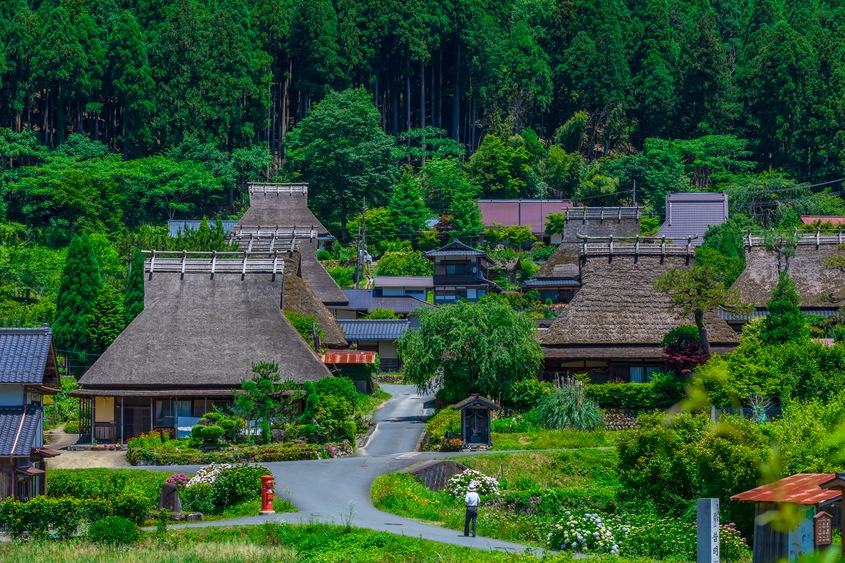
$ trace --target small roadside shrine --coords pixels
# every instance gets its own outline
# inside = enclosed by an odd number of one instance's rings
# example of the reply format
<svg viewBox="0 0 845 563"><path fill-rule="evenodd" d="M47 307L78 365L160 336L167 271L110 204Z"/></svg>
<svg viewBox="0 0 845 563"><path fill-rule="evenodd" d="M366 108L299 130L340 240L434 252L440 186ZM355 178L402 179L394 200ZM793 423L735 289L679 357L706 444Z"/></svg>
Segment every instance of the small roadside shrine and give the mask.
<svg viewBox="0 0 845 563"><path fill-rule="evenodd" d="M841 518L841 491L823 488L823 485L835 480L836 474L796 474L772 483L729 497L732 501L755 502L755 521L752 563L774 563L784 558L793 561L802 555L812 553L818 549L824 549L830 545L835 515L837 523ZM801 517L799 525L788 532L777 531L765 517L761 520L760 515L778 510L781 503L795 504ZM835 511L835 502L840 508Z"/></svg>
<svg viewBox="0 0 845 563"><path fill-rule="evenodd" d="M491 400L483 397L478 394L475 394L456 404L451 408L461 411L461 436L464 448L491 447L491 412L500 410L499 406Z"/></svg>

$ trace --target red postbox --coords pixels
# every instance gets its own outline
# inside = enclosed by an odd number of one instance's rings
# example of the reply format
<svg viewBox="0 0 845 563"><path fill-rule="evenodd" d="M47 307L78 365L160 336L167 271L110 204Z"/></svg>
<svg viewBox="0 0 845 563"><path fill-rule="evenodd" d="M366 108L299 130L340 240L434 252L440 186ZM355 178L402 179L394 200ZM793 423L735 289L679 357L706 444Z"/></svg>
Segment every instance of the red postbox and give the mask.
<svg viewBox="0 0 845 563"><path fill-rule="evenodd" d="M274 492L273 491L274 483L272 475L265 475L261 477L262 483L262 506L260 514L275 514L273 507Z"/></svg>

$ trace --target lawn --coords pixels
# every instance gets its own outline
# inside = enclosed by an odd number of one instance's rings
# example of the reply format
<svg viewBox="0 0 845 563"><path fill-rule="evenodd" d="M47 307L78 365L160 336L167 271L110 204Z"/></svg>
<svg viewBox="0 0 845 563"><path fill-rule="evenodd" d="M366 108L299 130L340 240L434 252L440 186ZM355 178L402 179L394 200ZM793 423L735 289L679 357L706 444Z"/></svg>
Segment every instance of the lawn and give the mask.
<svg viewBox="0 0 845 563"><path fill-rule="evenodd" d="M579 448L614 447L619 433L610 431L582 431L569 429L549 430L542 428L536 427L524 432L512 433L504 433L492 432L491 438L494 449L499 450L539 450L565 448Z"/></svg>
<svg viewBox="0 0 845 563"><path fill-rule="evenodd" d="M310 563L521 563L539 561L532 555L483 551L368 530L321 524L292 525L267 523L262 525L225 528L193 528L170 531L159 540L154 532L146 533L139 543L124 547L108 547L79 540L17 543L11 542L0 544L0 560L28 563L47 561L59 563L183 563L201 561L259 563L289 563L306 561ZM573 561L569 554L546 557L543 561L558 562ZM619 561L616 557L599 557L593 561Z"/></svg>

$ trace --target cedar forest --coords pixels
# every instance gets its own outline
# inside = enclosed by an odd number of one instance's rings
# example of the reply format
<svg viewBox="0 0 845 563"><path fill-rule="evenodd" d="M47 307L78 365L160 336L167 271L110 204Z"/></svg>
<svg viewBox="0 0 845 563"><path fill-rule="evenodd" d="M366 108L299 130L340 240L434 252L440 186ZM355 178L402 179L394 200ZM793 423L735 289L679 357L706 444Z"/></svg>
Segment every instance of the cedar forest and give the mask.
<svg viewBox="0 0 845 563"><path fill-rule="evenodd" d="M845 214L840 192L845 154L845 10L838 2L784 2L780 0L483 0L408 1L296 0L5 0L0 11L0 325L33 325L54 321L62 266L74 235L87 235L87 267L100 270L92 283L103 287L90 314L97 320L87 352L99 352L122 327L127 267L133 248L223 245L221 229L213 226L183 240L168 239L167 219L238 218L247 205L246 182L260 180L309 182L311 209L339 237L335 259L354 235L365 197L372 253L420 250L452 236L476 237L481 230L476 198L565 197L585 206L642 204L649 213L643 230L658 226L667 192L713 189L730 194L733 236L742 228L796 228L801 214ZM737 251L712 245L732 260Z"/></svg>

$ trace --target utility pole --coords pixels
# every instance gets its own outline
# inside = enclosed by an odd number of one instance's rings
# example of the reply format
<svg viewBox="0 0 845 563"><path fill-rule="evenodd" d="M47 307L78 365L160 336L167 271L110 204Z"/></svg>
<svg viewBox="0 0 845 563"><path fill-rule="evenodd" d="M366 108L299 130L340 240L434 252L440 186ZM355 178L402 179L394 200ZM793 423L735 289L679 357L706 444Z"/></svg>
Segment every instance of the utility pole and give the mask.
<svg viewBox="0 0 845 563"><path fill-rule="evenodd" d="M366 233L365 215L366 211L366 197L363 200L361 219L358 226L356 268L356 275L355 288L360 290L360 276L363 265L363 253L365 249Z"/></svg>
<svg viewBox="0 0 845 563"><path fill-rule="evenodd" d="M636 194L636 181L634 178L633 183L633 207L636 207L637 205Z"/></svg>

